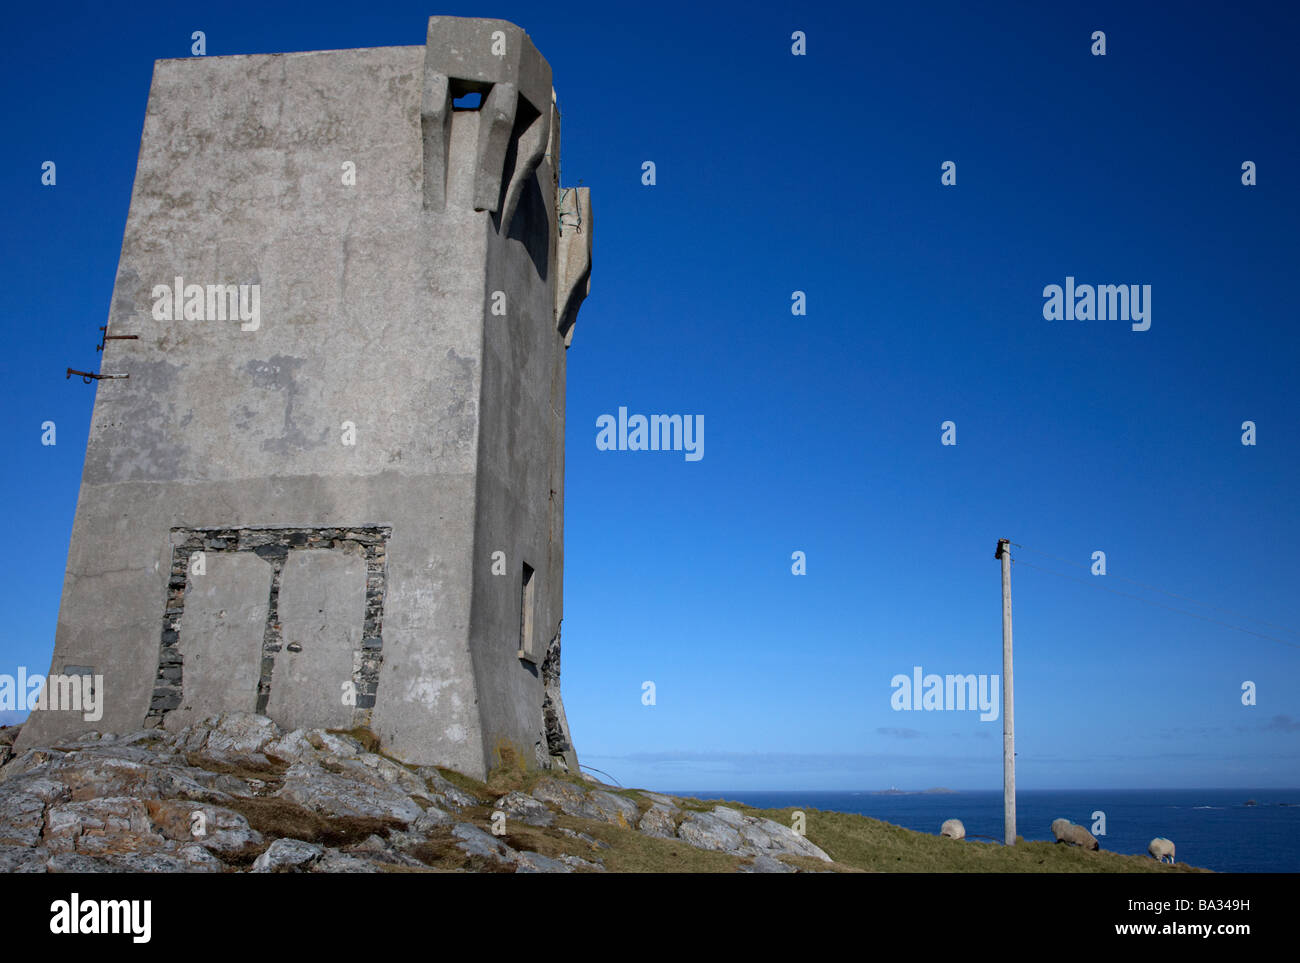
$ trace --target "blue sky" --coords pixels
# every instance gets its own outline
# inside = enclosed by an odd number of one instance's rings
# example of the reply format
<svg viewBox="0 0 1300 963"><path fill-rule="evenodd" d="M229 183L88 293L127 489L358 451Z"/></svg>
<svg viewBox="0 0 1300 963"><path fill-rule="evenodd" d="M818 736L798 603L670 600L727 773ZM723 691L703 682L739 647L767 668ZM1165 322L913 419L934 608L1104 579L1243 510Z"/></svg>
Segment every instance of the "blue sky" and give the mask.
<svg viewBox="0 0 1300 963"><path fill-rule="evenodd" d="M843 6L651 4L618 11L561 2L549 4L246 4L25 5L9 13L1 69L6 137L0 173L5 202L3 417L10 547L0 560L0 672L48 667L94 389L62 377L66 366L99 370L94 345L110 301L154 59L189 55L191 31L205 30L208 55L421 44L428 14L502 17L523 26L552 65L563 117L563 182L592 188L596 226L593 280L569 356L564 696L581 759L631 785L673 789L999 788L1001 725L961 711L894 712L889 680L917 665L936 673L1001 673L998 536L1023 544L1016 558L1083 578L1082 585L1018 564L1014 571L1018 784L1023 788L1300 786L1300 650L1101 590L1131 591L1300 644L1300 634L1245 621L1247 616L1298 629L1300 410L1296 393L1297 131L1296 12L1193 5L1070 4ZM1135 333L1125 321L1044 321L1042 288L1070 276L1082 283L1151 284L1151 329ZM706 455L596 450L596 418L628 411L704 416ZM1228 616L1134 588L1121 575L1242 614ZM1086 566L1104 550L1107 577L1029 552L1031 548ZM57 186L40 185L42 161L57 162ZM43 421L57 422L57 446L40 445ZM1258 683L1258 705L1240 704L1244 680ZM1107 55L1091 56L1092 31L1106 31ZM955 421L957 445L941 446L941 422ZM957 185L940 185L941 163L956 163ZM1257 445L1240 444L1244 420L1257 423ZM792 291L806 292L807 315L791 314ZM793 31L806 32L807 55L791 55ZM1240 183L1245 160L1257 164L1257 186ZM807 575L791 574L793 551L806 552ZM656 185L641 184L643 161L656 164ZM643 682L655 682L656 705L642 704Z"/></svg>

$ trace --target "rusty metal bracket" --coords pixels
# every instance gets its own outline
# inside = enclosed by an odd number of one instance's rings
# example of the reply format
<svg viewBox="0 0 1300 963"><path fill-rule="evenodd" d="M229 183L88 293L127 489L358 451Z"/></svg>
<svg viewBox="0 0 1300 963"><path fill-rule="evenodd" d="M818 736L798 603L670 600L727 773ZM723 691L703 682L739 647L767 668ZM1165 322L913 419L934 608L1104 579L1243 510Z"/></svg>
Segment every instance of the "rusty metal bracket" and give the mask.
<svg viewBox="0 0 1300 963"><path fill-rule="evenodd" d="M133 335L123 336L119 335L115 336L111 336L107 334L107 326L100 326L99 329L103 333L99 344L96 349L98 353L104 350L107 340L138 340L139 336Z"/></svg>
<svg viewBox="0 0 1300 963"><path fill-rule="evenodd" d="M84 384L89 384L94 380L128 379L130 374L94 374L70 368L67 369L66 379L70 379L73 374L80 375Z"/></svg>

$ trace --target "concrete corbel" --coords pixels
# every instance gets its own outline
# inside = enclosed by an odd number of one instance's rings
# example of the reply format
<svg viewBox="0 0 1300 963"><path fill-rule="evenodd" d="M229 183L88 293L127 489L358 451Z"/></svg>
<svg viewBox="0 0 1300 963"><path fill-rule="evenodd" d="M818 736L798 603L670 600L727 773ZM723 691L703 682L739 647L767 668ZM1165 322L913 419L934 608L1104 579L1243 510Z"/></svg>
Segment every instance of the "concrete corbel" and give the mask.
<svg viewBox="0 0 1300 963"><path fill-rule="evenodd" d="M500 234L508 235L511 220L516 210L527 179L535 172L543 157L550 138L551 122L551 113L549 109L540 113L522 133L517 144L516 163L506 193L500 220Z"/></svg>
<svg viewBox="0 0 1300 963"><path fill-rule="evenodd" d="M558 251L558 273L556 291L556 311L557 329L564 338L566 347L570 345L578 311L590 290L593 223L589 188L562 189L563 203L557 203L559 226Z"/></svg>
<svg viewBox="0 0 1300 963"><path fill-rule="evenodd" d="M423 201L425 210L441 211L445 209L450 129L452 110L449 79L446 74L425 71L421 112L423 147Z"/></svg>
<svg viewBox="0 0 1300 963"><path fill-rule="evenodd" d="M474 205L476 210L498 211L501 197L501 185L518 103L518 90L512 83L497 83L483 100L481 105L475 166Z"/></svg>

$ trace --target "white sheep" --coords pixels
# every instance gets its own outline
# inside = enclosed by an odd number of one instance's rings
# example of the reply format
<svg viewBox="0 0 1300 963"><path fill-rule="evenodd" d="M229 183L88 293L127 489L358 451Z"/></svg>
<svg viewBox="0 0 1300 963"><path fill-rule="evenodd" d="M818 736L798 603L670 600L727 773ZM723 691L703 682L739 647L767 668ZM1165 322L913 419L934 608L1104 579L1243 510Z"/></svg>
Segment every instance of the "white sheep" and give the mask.
<svg viewBox="0 0 1300 963"><path fill-rule="evenodd" d="M1058 818L1050 824L1057 843L1065 842L1074 845L1078 845L1087 850L1099 850L1099 842L1088 830L1081 826L1073 824L1068 820L1063 818Z"/></svg>
<svg viewBox="0 0 1300 963"><path fill-rule="evenodd" d="M1157 837L1152 839L1148 846L1148 851L1151 856L1158 861L1165 862L1168 856L1168 863L1175 864L1175 844L1169 839L1162 837Z"/></svg>
<svg viewBox="0 0 1300 963"><path fill-rule="evenodd" d="M942 825L940 832L941 836L959 840L964 839L966 834L963 823L957 819L948 819Z"/></svg>

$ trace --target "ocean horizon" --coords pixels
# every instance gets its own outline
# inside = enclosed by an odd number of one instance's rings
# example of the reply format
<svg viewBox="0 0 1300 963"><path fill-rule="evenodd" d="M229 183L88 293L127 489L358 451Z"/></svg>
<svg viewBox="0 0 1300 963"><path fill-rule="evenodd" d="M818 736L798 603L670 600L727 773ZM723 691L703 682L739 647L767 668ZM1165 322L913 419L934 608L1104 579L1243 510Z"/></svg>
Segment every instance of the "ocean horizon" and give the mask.
<svg viewBox="0 0 1300 963"><path fill-rule="evenodd" d="M1017 831L1027 841L1052 841L1051 822L1061 816L1092 830L1098 812L1105 814L1105 833L1095 833L1103 850L1146 856L1149 840L1159 835L1174 841L1178 861L1220 872L1300 873L1300 789L1210 789L1022 790L1017 792ZM1003 838L1003 791L934 789L914 791L884 790L836 791L672 790L671 794L709 800L726 800L760 808L796 808L858 814L936 836L944 819L961 819L968 837ZM809 834L815 839L815 816L809 815Z"/></svg>

